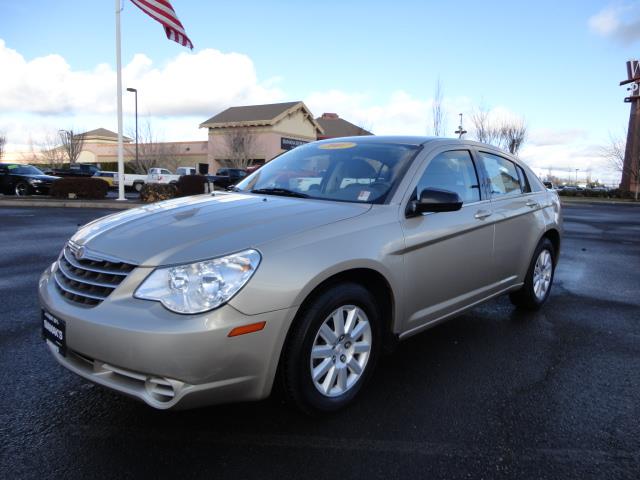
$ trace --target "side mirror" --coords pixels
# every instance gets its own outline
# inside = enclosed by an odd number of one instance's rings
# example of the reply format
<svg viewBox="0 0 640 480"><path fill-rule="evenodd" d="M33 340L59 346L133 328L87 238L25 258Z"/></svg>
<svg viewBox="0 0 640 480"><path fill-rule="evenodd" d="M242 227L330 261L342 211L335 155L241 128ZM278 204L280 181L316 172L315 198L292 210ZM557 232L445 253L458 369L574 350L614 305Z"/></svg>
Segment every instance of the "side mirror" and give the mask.
<svg viewBox="0 0 640 480"><path fill-rule="evenodd" d="M414 200L409 203L407 214L409 216L418 215L427 212L447 212L460 210L463 203L461 199L457 193L446 190L436 189L423 189L418 200Z"/></svg>

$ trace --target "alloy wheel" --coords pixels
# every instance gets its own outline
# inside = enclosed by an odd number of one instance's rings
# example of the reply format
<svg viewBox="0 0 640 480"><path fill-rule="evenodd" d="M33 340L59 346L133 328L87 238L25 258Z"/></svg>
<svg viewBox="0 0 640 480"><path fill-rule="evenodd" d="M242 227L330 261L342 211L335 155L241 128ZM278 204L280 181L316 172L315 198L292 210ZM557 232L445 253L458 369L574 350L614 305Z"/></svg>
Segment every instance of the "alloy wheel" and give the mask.
<svg viewBox="0 0 640 480"><path fill-rule="evenodd" d="M352 305L344 305L333 311L322 323L316 335L312 346L310 360L310 373L314 385L321 394L328 397L337 397L350 390L358 381L362 377L371 353L372 343L372 337L371 326L365 312L359 307Z"/></svg>
<svg viewBox="0 0 640 480"><path fill-rule="evenodd" d="M22 183L18 183L15 187L15 195L18 196L26 196L28 193L28 187L26 184Z"/></svg>
<svg viewBox="0 0 640 480"><path fill-rule="evenodd" d="M533 278L533 286L534 294L538 300L543 300L545 297L549 289L553 272L553 267L552 260L549 250L543 249L538 256L534 267Z"/></svg>

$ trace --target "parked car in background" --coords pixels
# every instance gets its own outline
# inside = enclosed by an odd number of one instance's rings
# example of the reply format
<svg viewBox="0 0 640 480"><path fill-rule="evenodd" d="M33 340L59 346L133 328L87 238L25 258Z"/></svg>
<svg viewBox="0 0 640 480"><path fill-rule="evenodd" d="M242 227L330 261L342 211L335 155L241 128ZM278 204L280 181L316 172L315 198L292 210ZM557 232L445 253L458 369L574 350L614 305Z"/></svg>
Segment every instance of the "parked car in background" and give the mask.
<svg viewBox="0 0 640 480"><path fill-rule="evenodd" d="M60 177L56 176L46 175L39 169L31 165L4 163L0 163L0 193L11 195L22 196L34 194L48 194L50 190L52 183Z"/></svg>
<svg viewBox="0 0 640 480"><path fill-rule="evenodd" d="M209 182L213 183L215 187L225 189L237 183L246 177L248 174L245 170L237 168L219 168L215 175L207 175Z"/></svg>
<svg viewBox="0 0 640 480"><path fill-rule="evenodd" d="M443 138L365 136L313 142L288 151L236 185L233 191L175 199L97 219L77 231L38 281L43 333L54 359L74 373L162 410L268 397L278 376L288 401L307 412L337 410L352 402L372 375L381 351L501 294L507 294L518 308L540 309L549 296L560 251L562 224L561 207L557 192L548 190L522 161L488 144ZM437 365L422 365L425 377Z"/></svg>
<svg viewBox="0 0 640 480"><path fill-rule="evenodd" d="M58 169L53 169L53 174L60 177L89 177L93 176L101 171L98 165L91 164L87 164L73 163L68 168Z"/></svg>
<svg viewBox="0 0 640 480"><path fill-rule="evenodd" d="M149 169L146 179L146 183L176 184L181 176L186 175L196 175L198 170L194 167L180 167L176 170L176 174L173 174L170 170L162 168L153 168Z"/></svg>
<svg viewBox="0 0 640 480"><path fill-rule="evenodd" d="M99 171L93 175L94 178L98 178L104 181L108 184L110 188L114 186L114 182L116 175L117 177L117 172L105 171Z"/></svg>
<svg viewBox="0 0 640 480"><path fill-rule="evenodd" d="M138 174L134 174L124 173L124 185L125 189L130 189L139 192L141 191L143 186L147 181L149 175ZM117 171L113 181L113 187L119 187L119 179L117 173Z"/></svg>

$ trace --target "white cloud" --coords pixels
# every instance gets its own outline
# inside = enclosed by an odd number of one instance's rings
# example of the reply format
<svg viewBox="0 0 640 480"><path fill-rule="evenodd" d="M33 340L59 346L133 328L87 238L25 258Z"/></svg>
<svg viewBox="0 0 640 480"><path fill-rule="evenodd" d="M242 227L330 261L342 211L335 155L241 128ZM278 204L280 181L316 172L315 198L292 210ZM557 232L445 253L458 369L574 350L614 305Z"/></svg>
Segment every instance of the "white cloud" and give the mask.
<svg viewBox="0 0 640 480"><path fill-rule="evenodd" d="M253 62L248 56L236 53L225 53L212 49L207 49L194 53L182 53L161 67L154 66L152 60L139 53L123 68L123 87L131 86L139 90L139 111L157 115L202 115L204 120L229 105L264 103L282 100L283 94L277 86L277 79L271 79L263 83L258 81ZM0 110L6 112L26 112L46 114L80 113L87 114L105 114L115 112L116 106L115 86L117 73L106 64L100 64L90 71L73 70L63 57L55 54L28 60L14 50L7 47L0 38L0 71L11 73L0 76ZM130 113L133 108L133 102L125 98L125 109Z"/></svg>
<svg viewBox="0 0 640 480"><path fill-rule="evenodd" d="M620 12L619 9L608 7L589 18L588 22L589 26L594 32L604 36L612 34L620 25L619 16Z"/></svg>
<svg viewBox="0 0 640 480"><path fill-rule="evenodd" d="M611 37L623 43L630 44L640 39L640 2L632 2L621 4L611 5L603 9L589 18L588 23L590 29L597 34L606 37Z"/></svg>
<svg viewBox="0 0 640 480"><path fill-rule="evenodd" d="M375 102L370 94L364 93L353 93L336 90L312 93L304 100L308 107L318 116L325 112L339 113L340 117L373 132L379 135L428 135L431 130L431 110L433 99L415 97L402 90L398 90L390 94L388 98L381 102ZM458 112L470 110L471 101L463 96L458 98L444 98L443 105L446 115L445 130L449 136L453 136L453 131L458 123Z"/></svg>
<svg viewBox="0 0 640 480"><path fill-rule="evenodd" d="M583 129L552 129L545 128L533 130L529 135L528 142L533 145L540 146L566 145L566 144L585 139L588 135L587 131Z"/></svg>

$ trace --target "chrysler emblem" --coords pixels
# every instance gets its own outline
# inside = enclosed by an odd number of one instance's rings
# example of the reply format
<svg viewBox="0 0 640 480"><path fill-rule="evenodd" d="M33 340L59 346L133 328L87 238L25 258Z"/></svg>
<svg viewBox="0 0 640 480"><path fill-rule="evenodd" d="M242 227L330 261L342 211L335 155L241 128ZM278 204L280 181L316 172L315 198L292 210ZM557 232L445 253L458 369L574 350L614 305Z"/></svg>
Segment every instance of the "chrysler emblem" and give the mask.
<svg viewBox="0 0 640 480"><path fill-rule="evenodd" d="M85 248L81 246L82 247L79 247L75 250L74 255L77 260L81 260L84 257L85 253Z"/></svg>

